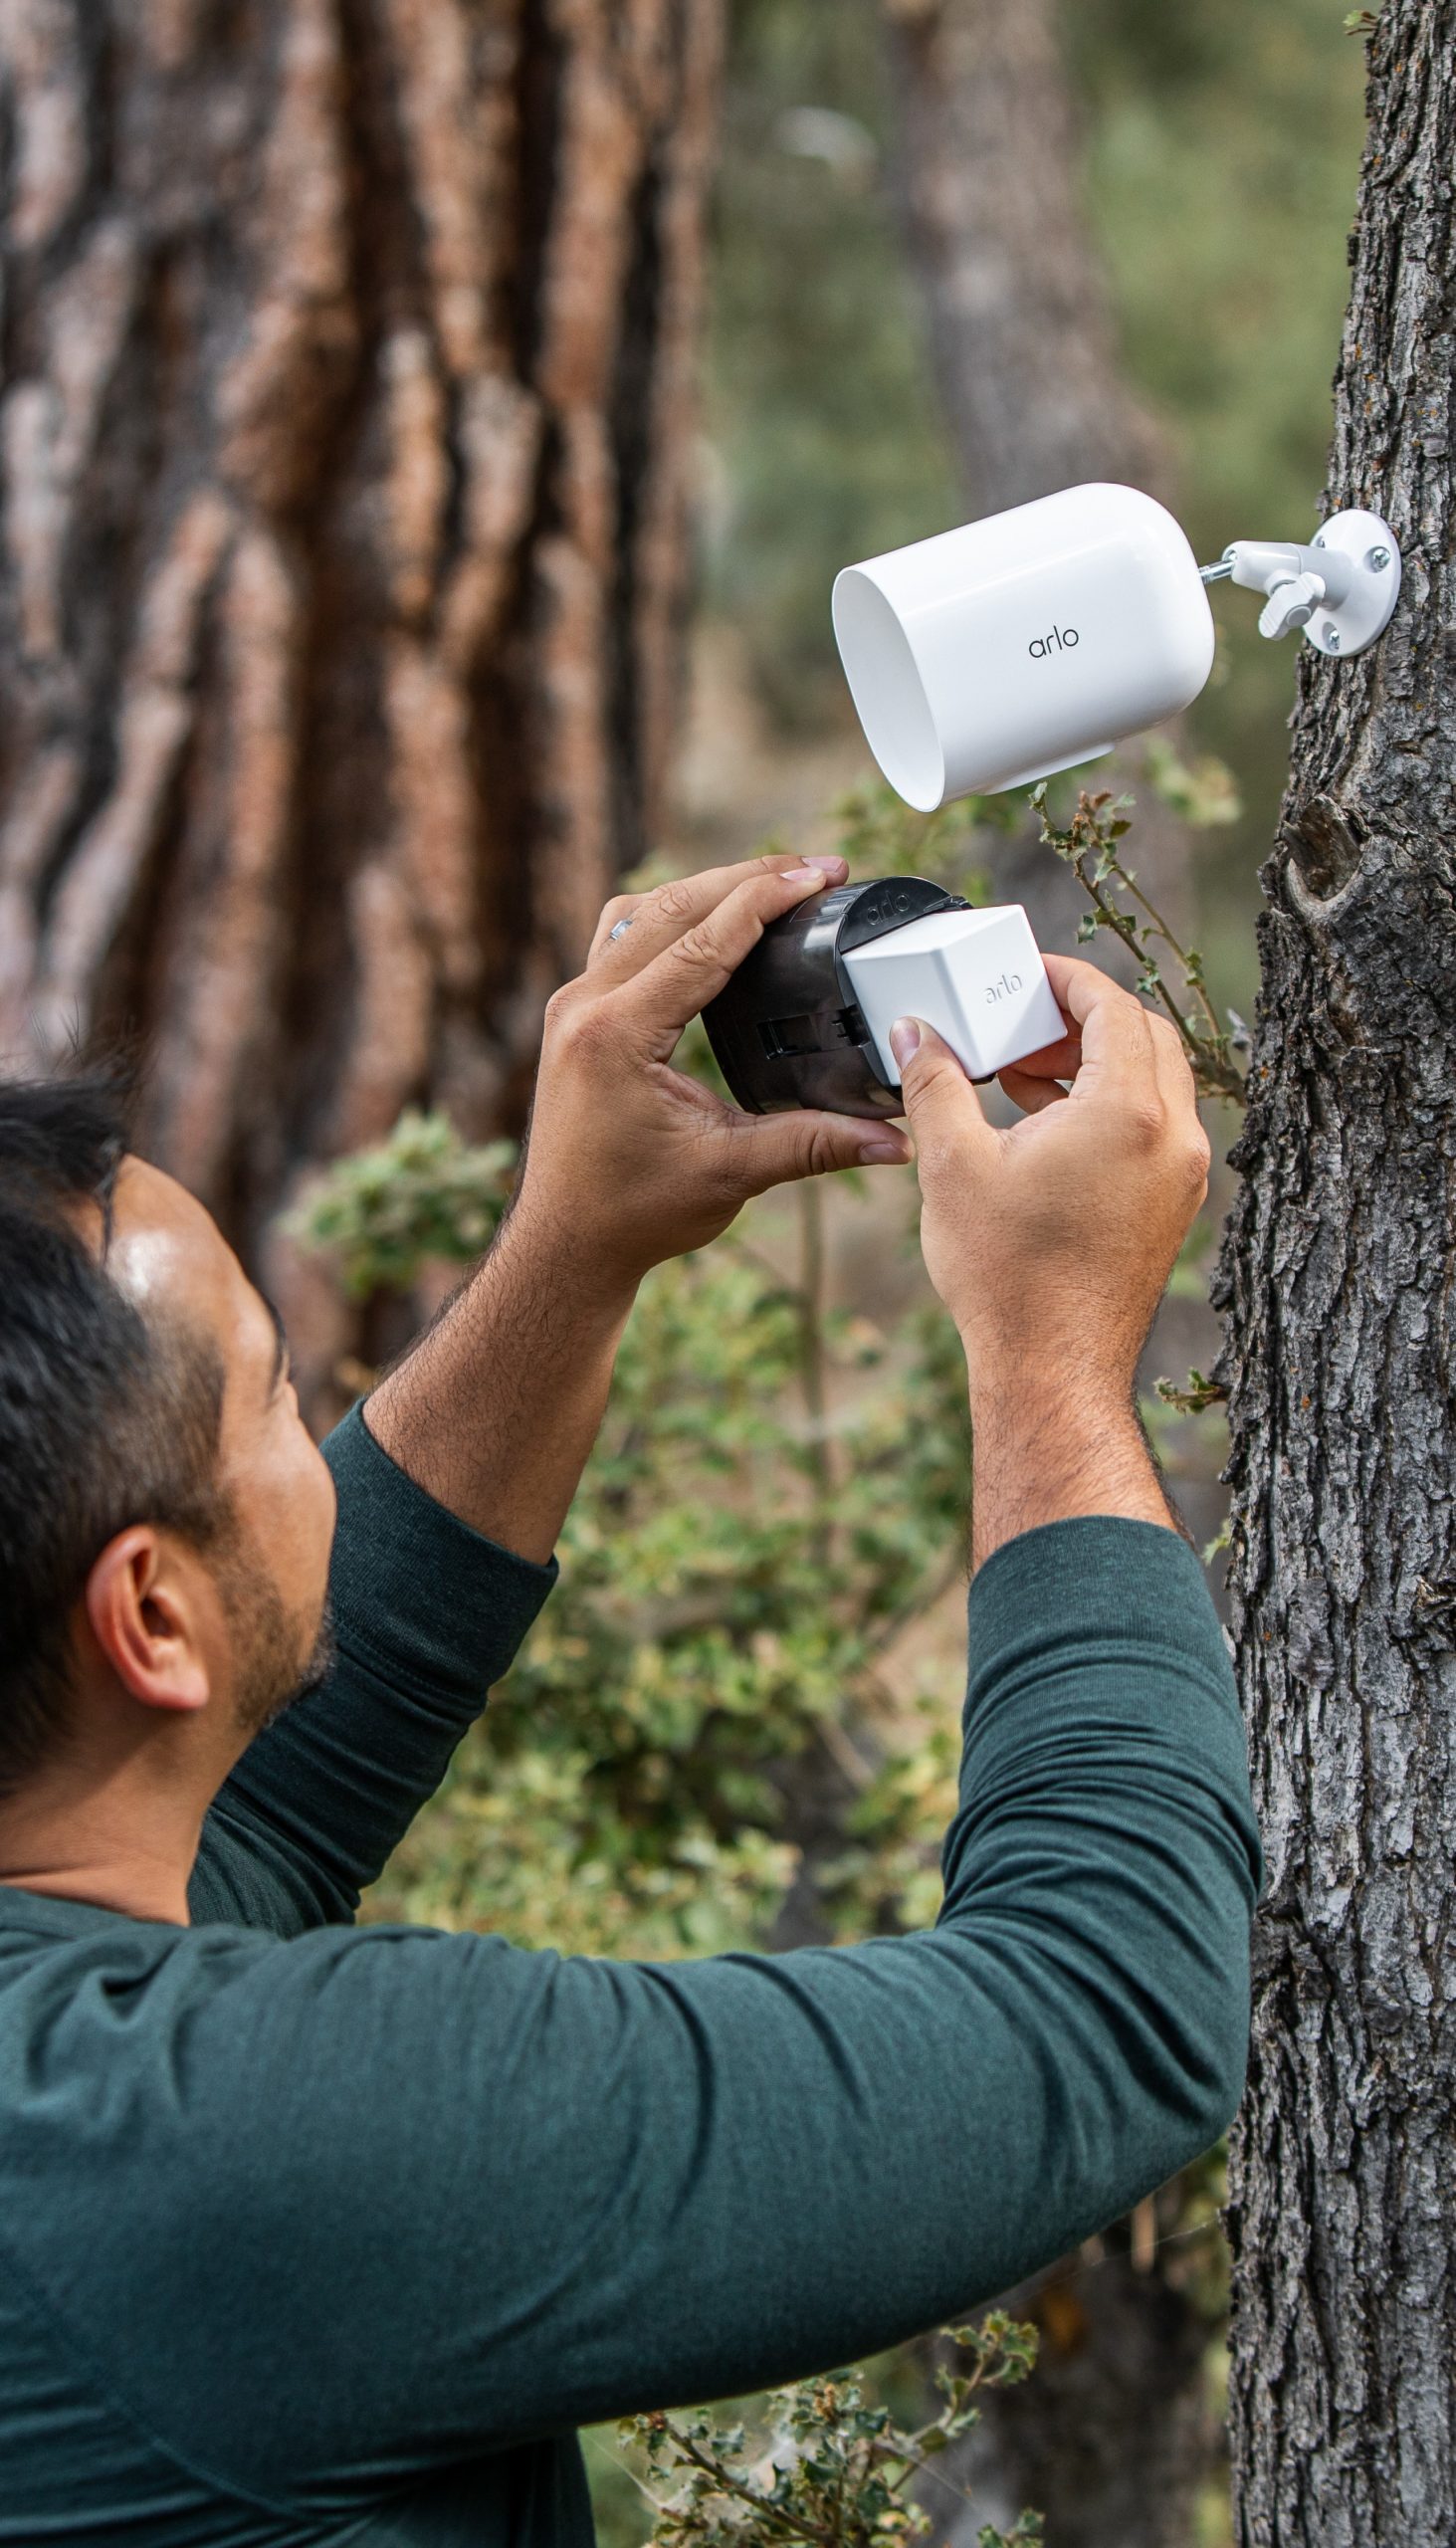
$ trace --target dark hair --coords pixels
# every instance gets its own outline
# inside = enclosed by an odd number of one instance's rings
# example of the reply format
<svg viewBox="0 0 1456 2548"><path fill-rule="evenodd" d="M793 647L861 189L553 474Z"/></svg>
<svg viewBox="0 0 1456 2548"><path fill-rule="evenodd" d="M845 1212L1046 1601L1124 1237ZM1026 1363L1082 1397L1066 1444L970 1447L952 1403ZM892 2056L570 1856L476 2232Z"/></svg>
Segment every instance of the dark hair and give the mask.
<svg viewBox="0 0 1456 2548"><path fill-rule="evenodd" d="M163 1314L142 1316L105 1271L114 1182L127 1147L129 1098L118 1074L94 1071L46 1082L0 1082L0 1797L14 1790L63 1740L68 1722L71 1617L96 1557L120 1530L142 1520L175 1530L203 1546L215 1535L227 1509L215 1483L224 1376L218 1350ZM86 1229L88 1204L100 1212L100 1229Z"/></svg>

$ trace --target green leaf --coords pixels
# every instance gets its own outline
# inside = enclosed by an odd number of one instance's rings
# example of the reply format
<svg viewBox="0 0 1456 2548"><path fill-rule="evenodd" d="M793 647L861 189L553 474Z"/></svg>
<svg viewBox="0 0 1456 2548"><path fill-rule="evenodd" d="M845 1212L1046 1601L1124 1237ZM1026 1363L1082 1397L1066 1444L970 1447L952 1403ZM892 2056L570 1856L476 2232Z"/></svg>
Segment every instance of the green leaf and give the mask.
<svg viewBox="0 0 1456 2548"><path fill-rule="evenodd" d="M1227 1386L1194 1369L1189 1372L1186 1384L1177 1384L1165 1377L1154 1380L1154 1392L1160 1402L1184 1414L1195 1414L1227 1401L1229 1393Z"/></svg>

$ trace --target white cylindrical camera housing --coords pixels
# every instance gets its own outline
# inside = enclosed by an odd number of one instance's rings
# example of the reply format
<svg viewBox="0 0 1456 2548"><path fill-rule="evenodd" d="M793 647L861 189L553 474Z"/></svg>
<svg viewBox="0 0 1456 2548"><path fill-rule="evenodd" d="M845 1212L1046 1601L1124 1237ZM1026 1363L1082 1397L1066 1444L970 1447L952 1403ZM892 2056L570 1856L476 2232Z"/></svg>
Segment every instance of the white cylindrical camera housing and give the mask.
<svg viewBox="0 0 1456 2548"><path fill-rule="evenodd" d="M839 650L867 742L887 780L910 805L929 813L961 794L1002 791L1094 758L1122 740L1183 710L1203 689L1214 661L1214 625L1195 557L1178 523L1155 500L1128 486L1092 482L843 569L834 586L833 619Z"/></svg>

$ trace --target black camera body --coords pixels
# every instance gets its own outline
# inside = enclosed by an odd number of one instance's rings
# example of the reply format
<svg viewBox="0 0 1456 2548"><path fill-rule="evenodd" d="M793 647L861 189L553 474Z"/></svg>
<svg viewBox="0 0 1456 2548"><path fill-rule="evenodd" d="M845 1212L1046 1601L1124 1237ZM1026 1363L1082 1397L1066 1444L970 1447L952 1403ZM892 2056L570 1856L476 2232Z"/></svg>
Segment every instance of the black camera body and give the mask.
<svg viewBox="0 0 1456 2548"><path fill-rule="evenodd" d="M703 1015L711 1046L728 1087L738 1105L752 1114L810 1108L866 1118L891 1118L904 1113L902 1093L885 1082L882 1063L844 960L850 953L932 914L968 911L964 900L922 878L896 877L863 884L849 883L809 899L766 927L758 944Z"/></svg>

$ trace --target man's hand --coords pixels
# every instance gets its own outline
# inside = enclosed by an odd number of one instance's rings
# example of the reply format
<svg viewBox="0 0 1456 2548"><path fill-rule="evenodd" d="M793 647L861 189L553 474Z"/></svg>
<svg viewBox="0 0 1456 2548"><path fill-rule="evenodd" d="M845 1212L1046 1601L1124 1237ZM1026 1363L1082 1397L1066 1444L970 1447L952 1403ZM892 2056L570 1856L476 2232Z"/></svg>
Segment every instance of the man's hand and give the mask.
<svg viewBox="0 0 1456 2548"><path fill-rule="evenodd" d="M669 883L644 896L613 900L602 915L585 971L550 1000L521 1185L512 1215L517 1243L527 1233L594 1288L629 1296L652 1265L702 1246L726 1229L748 1199L775 1184L845 1168L908 1162L907 1137L889 1124L808 1111L759 1118L742 1114L670 1065L686 1024L723 988L770 922L846 875L842 858L802 862L770 857Z"/></svg>
<svg viewBox="0 0 1456 2548"><path fill-rule="evenodd" d="M903 1020L894 1037L921 1168L923 1248L932 1279L958 1327L965 1349L976 1432L975 1547L978 1561L1015 1532L1079 1513L1119 1513L1165 1523L1169 1519L1132 1407L1137 1363L1179 1248L1206 1192L1209 1152L1177 1031L1087 963L1049 956L1047 969L1069 1025L1066 1040L1002 1076L1002 1084L1028 1117L1007 1131L993 1130L956 1059L931 1029Z"/></svg>
<svg viewBox="0 0 1456 2548"><path fill-rule="evenodd" d="M809 1113L747 1118L670 1067L683 1028L752 949L767 922L844 877L845 861L765 859L689 879L607 905L583 975L551 1000L524 1167L515 1203L482 1267L369 1399L366 1420L377 1441L423 1488L474 1528L531 1560L548 1557L601 1419L618 1343L641 1276L656 1262L701 1246L725 1229L749 1197L780 1181L856 1165L908 1161L910 1143L893 1125Z"/></svg>

